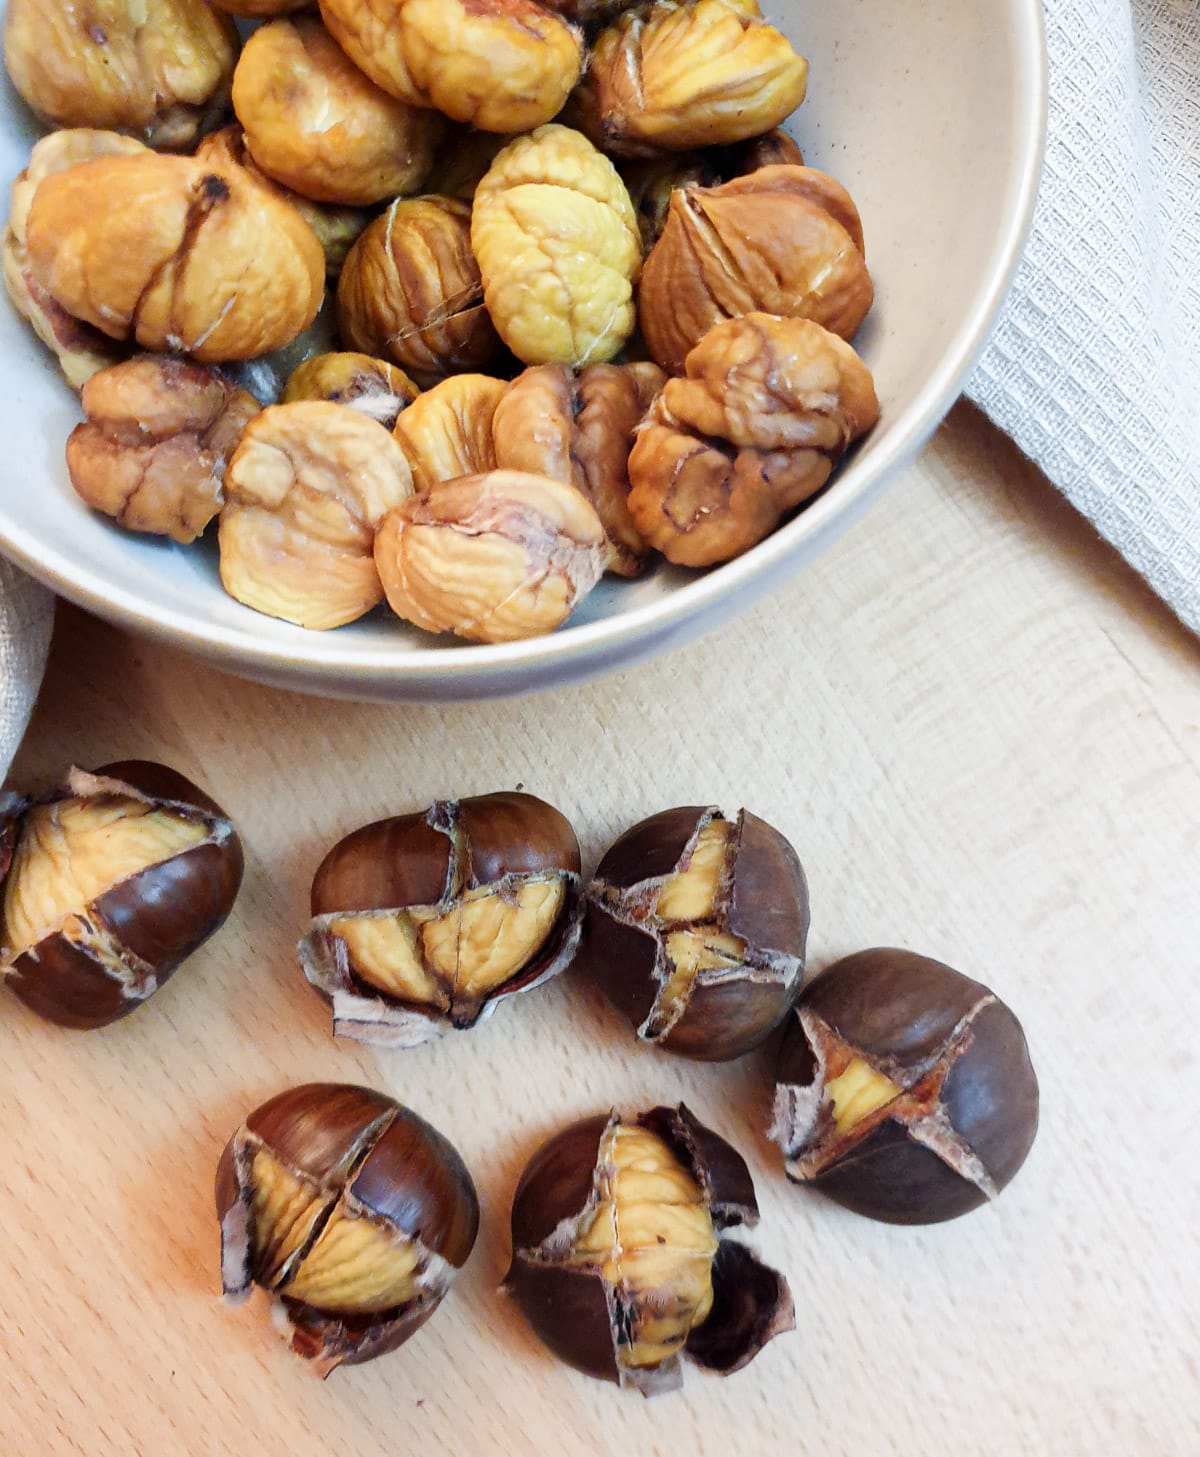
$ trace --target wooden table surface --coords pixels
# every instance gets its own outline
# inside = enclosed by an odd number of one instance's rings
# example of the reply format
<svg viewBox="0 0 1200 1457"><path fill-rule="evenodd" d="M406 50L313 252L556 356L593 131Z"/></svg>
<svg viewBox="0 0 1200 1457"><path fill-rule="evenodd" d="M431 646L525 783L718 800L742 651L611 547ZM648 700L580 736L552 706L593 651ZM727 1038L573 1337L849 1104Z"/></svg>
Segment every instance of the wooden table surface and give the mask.
<svg viewBox="0 0 1200 1457"><path fill-rule="evenodd" d="M100 1033L64 1033L4 1000L0 1434L11 1457L79 1453L92 1457L303 1457L597 1453L625 1457L971 1453L1193 1457L1200 1451L1196 1135L1200 933L1200 646L984 420L961 405L920 460L856 530L775 597L688 650L594 684L520 701L446 707L353 706L260 689L63 607L45 690L9 783L41 787L66 763L156 756L201 782L238 820L249 854L244 890L227 927L144 1010ZM1023 1018L1042 1085L1042 1129L1027 1166L997 1204L946 1226L914 1230L878 1226L786 1184L765 1135L770 1056L705 1068L629 1044L623 1024L570 975L509 1005L481 1029L411 1052L380 1052L331 1038L326 1014L293 963L311 874L324 849L349 828L376 816L521 782L572 817L590 863L626 824L673 803L748 804L797 844L812 886L812 968L859 947L892 942L940 956L992 985ZM546 1355L496 1289L507 1262L507 1206L519 1169L542 1137L583 1112L683 1099L747 1153L764 1212L754 1243L789 1274L799 1327L725 1382L692 1369L682 1392L647 1401L575 1374ZM472 1260L438 1316L401 1352L319 1383L281 1344L257 1303L229 1311L220 1302L211 1182L219 1150L244 1113L284 1085L314 1078L370 1082L414 1105L458 1144L480 1187L484 1226Z"/></svg>

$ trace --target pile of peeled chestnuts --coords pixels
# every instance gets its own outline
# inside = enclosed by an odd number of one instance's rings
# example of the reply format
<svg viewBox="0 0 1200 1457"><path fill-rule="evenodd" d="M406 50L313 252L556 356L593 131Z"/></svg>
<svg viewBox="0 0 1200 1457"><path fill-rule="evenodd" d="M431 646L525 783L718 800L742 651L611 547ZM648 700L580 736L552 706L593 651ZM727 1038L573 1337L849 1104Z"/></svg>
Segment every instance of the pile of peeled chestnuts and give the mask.
<svg viewBox="0 0 1200 1457"><path fill-rule="evenodd" d="M604 577L635 578L659 555L677 566L705 569L751 549L824 487L845 452L879 419L873 377L851 343L875 299L859 212L842 184L809 165L782 126L806 97L809 64L751 0L328 0L309 13L287 0L10 0L4 22L5 65L19 94L47 129L14 183L2 254L8 296L57 359L85 414L66 444L67 473L81 500L127 529L190 544L214 524L223 589L250 609L316 631L343 627L383 604L413 628L489 644L539 636L561 626Z"/></svg>
<svg viewBox="0 0 1200 1457"><path fill-rule="evenodd" d="M1019 1021L990 988L937 961L895 948L848 955L805 983L808 886L797 852L780 832L750 812L691 805L654 814L621 834L585 881L575 829L556 808L526 792L495 792L377 821L345 834L324 856L311 883L311 923L296 953L305 976L331 1009L335 1035L403 1048L478 1025L508 999L572 968L602 990L639 1039L665 1052L718 1063L745 1055L779 1032L771 1129L786 1175L877 1221L924 1225L957 1217L995 1198L1022 1166L1038 1127L1038 1086ZM754 1186L742 1155L682 1104L639 1112L610 1108L553 1131L529 1160L510 1203L511 1262L503 1286L547 1348L580 1371L651 1395L680 1385L684 1360L721 1374L735 1372L796 1321L789 1284L738 1236L759 1218ZM292 1349L323 1373L395 1350L434 1313L474 1247L480 1216L474 1181L454 1145L417 1113L369 1087L309 1083L286 1090L249 1112L221 1154L215 1181L223 1289L232 1300L264 1290ZM0 975L30 1010L71 1028L97 1028L134 1010L223 923L240 886L243 853L231 819L195 785L165 766L137 761L69 771L52 793L0 802Z"/></svg>

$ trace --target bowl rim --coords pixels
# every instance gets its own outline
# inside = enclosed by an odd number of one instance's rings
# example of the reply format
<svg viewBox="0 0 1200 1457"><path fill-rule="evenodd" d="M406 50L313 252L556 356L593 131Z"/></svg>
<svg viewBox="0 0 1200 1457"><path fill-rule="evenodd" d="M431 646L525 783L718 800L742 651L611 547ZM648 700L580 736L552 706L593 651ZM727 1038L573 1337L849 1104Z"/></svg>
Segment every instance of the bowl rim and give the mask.
<svg viewBox="0 0 1200 1457"><path fill-rule="evenodd" d="M751 551L679 586L663 596L593 622L566 626L547 636L508 643L430 647L373 641L357 646L334 634L310 632L295 643L256 638L250 626L196 625L195 615L170 607L148 609L135 592L69 560L54 547L0 516L0 547L19 566L69 600L118 625L247 674L325 682L330 689L359 675L417 689L435 679L467 696L499 676L519 679L525 674L548 681L557 664L563 677L586 677L679 631L691 619L702 620L725 597L734 611L749 604L816 540L829 538L851 523L938 427L984 349L1017 272L1032 224L1045 155L1048 109L1048 63L1043 0L1021 0L1014 13L1017 54L1032 76L1016 113L1017 175L1015 199L975 304L963 318L947 350L893 430L884 436L866 466L854 459L838 475L832 487Z"/></svg>

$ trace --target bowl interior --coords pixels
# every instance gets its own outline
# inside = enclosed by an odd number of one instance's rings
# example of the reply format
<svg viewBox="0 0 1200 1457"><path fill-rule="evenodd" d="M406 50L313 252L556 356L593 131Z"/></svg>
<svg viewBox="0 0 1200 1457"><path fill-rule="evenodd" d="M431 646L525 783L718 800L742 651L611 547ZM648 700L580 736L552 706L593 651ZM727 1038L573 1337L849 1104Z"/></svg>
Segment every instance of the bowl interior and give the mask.
<svg viewBox="0 0 1200 1457"><path fill-rule="evenodd" d="M7 304L0 308L0 424L7 447L0 471L0 546L69 598L128 625L181 642L249 676L317 691L355 696L448 698L514 691L585 676L688 637L759 596L855 516L893 468L919 445L954 398L1001 298L1027 222L1040 155L1043 81L1039 0L959 0L951 6L929 6L922 0L842 0L832 7L803 0L772 0L765 12L811 61L809 97L789 126L810 164L831 172L849 188L861 211L877 299L855 343L875 374L882 421L817 500L747 556L701 576L663 567L634 583L603 583L565 628L550 638L499 647L451 646L397 622L385 610L330 634L308 632L254 613L225 596L217 577L215 547L184 548L127 534L81 505L66 476L62 445L79 415L77 402L37 339ZM8 180L20 170L38 130L6 81L0 172Z"/></svg>

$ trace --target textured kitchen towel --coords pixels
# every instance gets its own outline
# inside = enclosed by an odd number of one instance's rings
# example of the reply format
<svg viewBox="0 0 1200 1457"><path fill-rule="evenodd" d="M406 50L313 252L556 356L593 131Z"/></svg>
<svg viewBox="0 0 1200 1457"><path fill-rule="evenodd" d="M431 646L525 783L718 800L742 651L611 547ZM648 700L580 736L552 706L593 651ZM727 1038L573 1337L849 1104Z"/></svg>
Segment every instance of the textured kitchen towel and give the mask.
<svg viewBox="0 0 1200 1457"><path fill-rule="evenodd" d="M1051 83L1048 152L1031 238L1003 319L968 391L1193 628L1200 631L1200 0L1046 0Z"/></svg>
<svg viewBox="0 0 1200 1457"><path fill-rule="evenodd" d="M0 556L0 780L4 777L24 733L41 680L50 639L53 616L53 597L50 591L21 572Z"/></svg>

